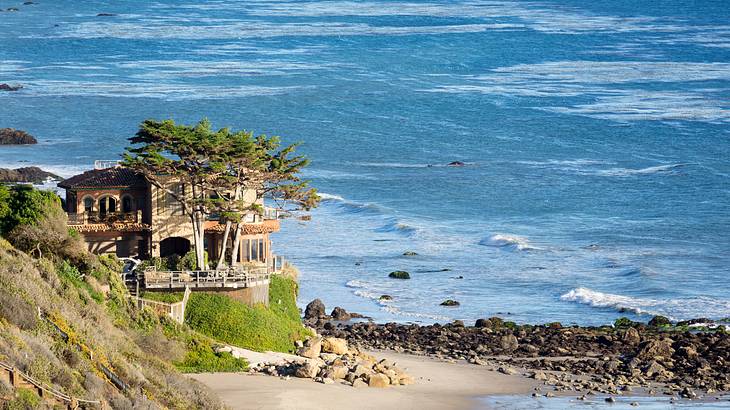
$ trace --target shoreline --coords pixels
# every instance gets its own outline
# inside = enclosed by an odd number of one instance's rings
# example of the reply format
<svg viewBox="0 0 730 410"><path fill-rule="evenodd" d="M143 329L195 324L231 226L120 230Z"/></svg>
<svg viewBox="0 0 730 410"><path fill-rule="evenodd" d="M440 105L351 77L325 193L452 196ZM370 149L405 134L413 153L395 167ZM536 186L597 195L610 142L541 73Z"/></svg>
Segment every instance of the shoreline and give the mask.
<svg viewBox="0 0 730 410"><path fill-rule="evenodd" d="M326 385L307 379L273 377L260 374L232 373L193 374L189 376L211 388L222 400L234 410L245 409L333 409L353 408L355 402L358 408L379 410L393 408L423 410L483 408L482 399L487 396L502 395L518 395L527 397L538 385L537 381L525 378L518 374L508 375L482 367L463 362L450 363L433 358L389 351L367 351L396 363L415 378L414 385L383 388L355 388L344 385Z"/></svg>

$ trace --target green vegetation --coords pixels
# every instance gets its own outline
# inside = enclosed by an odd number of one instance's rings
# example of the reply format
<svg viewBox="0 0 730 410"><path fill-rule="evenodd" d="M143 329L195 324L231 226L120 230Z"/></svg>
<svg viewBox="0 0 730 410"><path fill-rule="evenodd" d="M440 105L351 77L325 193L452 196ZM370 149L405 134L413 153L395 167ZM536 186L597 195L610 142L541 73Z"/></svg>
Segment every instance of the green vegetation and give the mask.
<svg viewBox="0 0 730 410"><path fill-rule="evenodd" d="M390 272L389 276L390 278L399 279L410 279L410 275L408 272L404 271L392 271L394 272Z"/></svg>
<svg viewBox="0 0 730 410"><path fill-rule="evenodd" d="M41 404L41 398L35 391L28 389L19 389L17 392L16 397L10 401L2 405L2 410L30 410L40 408Z"/></svg>
<svg viewBox="0 0 730 410"><path fill-rule="evenodd" d="M241 302L223 295L195 293L190 297L186 311L186 321L193 329L213 338L236 346L259 351L270 350L284 352L294 351L294 341L303 339L309 332L302 326L296 302L297 285L294 280L273 276L270 285L270 307L259 305L251 307Z"/></svg>

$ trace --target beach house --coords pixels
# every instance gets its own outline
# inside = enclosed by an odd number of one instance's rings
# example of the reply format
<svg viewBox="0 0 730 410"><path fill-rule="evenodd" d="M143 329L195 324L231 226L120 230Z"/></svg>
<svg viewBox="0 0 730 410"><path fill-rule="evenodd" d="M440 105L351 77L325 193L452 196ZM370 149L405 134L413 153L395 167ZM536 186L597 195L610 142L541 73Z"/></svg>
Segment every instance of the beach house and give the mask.
<svg viewBox="0 0 730 410"><path fill-rule="evenodd" d="M170 180L164 190L156 187L139 174L112 161L96 161L94 169L64 180L57 185L66 191L66 208L69 226L82 235L90 251L97 254L109 253L121 257L136 257L142 259L175 255L183 256L192 249L193 241L193 227L190 217L183 212L182 204L166 191L185 195L187 186L177 181ZM251 212L242 220L242 235L238 250L240 263L275 264L269 235L279 230L278 212L274 209L263 207L263 200L258 200L264 214ZM216 260L221 251L225 229L225 222L215 215L209 215L205 222L204 246L210 260ZM253 191L243 195L255 202L256 196ZM230 251L233 241L229 240L227 246Z"/></svg>

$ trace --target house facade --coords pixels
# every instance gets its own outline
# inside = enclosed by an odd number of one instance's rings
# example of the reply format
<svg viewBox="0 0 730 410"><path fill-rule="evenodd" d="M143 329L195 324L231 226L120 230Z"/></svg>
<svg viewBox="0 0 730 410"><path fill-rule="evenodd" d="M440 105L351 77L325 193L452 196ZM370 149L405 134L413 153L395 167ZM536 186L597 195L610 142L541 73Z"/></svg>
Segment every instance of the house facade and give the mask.
<svg viewBox="0 0 730 410"><path fill-rule="evenodd" d="M113 162L97 162L94 169L64 180L57 185L66 191L66 208L69 226L82 234L91 252L98 254L110 253L120 257L135 257L143 259L176 255L184 255L193 248L193 227L190 217L184 213L181 203L166 191L171 190L180 196L188 194L189 187L175 180L168 181L164 189L160 189L148 182L144 176ZM249 213L242 222L242 234L239 249L239 261L269 265L274 261L269 235L279 230L278 212L265 208L264 215ZM226 224L212 215L205 222L205 248L211 261L215 261L220 254ZM247 192L243 194L253 202L256 198L255 192ZM228 241L229 250L233 243L232 236Z"/></svg>

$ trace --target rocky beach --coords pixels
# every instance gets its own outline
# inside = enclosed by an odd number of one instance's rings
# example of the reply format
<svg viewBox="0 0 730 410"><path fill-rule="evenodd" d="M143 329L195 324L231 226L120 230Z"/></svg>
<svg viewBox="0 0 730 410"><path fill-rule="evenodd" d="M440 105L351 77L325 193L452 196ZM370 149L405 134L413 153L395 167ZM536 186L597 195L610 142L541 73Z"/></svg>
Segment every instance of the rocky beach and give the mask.
<svg viewBox="0 0 730 410"><path fill-rule="evenodd" d="M665 317L654 317L648 324L619 319L611 326L594 327L564 326L557 322L543 325L520 325L495 317L477 320L474 326L467 326L461 321L445 324L424 325L368 322L349 323L324 314L321 302L317 300L309 303L304 318L323 335L345 339L363 349L385 350L452 361L462 361L482 366L507 375L519 375L539 382L540 386L532 394L549 397L559 394L572 394L583 399L596 394L608 395L607 400L617 395L662 395L680 399L715 398L730 391L730 338L725 327L703 318L673 324ZM333 312L343 319L343 308L335 308Z"/></svg>

